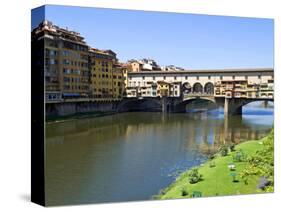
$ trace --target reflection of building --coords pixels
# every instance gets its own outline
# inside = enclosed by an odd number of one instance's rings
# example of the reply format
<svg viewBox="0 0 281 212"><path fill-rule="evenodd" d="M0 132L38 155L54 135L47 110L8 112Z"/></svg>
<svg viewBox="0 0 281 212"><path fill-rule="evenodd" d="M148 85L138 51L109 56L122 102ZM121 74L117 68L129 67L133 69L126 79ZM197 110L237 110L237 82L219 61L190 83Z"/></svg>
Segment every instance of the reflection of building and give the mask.
<svg viewBox="0 0 281 212"><path fill-rule="evenodd" d="M47 21L45 21L32 31L32 42L40 42L40 40L44 40L45 52L45 81L46 99L50 101L55 100L59 100L62 98L86 97L89 92L89 81L88 58L88 47L83 38L79 33L58 27Z"/></svg>

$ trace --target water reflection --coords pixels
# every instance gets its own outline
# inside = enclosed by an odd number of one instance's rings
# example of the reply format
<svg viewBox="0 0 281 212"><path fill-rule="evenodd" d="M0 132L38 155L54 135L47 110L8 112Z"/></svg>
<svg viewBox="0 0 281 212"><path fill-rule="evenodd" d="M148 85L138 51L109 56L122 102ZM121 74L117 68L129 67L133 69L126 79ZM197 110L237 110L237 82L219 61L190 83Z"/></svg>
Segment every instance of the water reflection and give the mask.
<svg viewBox="0 0 281 212"><path fill-rule="evenodd" d="M202 163L206 158L208 154L214 152L223 143L233 142L238 143L245 140L256 139L268 134L273 122L273 114L259 115L250 115L246 113L242 116L224 118L222 112L218 111L214 113L182 114L140 113L126 113L97 118L78 120L61 123L47 124L46 129L46 184L47 204L53 205L119 201L142 200L148 199L162 188L167 186L175 178L174 173Z"/></svg>

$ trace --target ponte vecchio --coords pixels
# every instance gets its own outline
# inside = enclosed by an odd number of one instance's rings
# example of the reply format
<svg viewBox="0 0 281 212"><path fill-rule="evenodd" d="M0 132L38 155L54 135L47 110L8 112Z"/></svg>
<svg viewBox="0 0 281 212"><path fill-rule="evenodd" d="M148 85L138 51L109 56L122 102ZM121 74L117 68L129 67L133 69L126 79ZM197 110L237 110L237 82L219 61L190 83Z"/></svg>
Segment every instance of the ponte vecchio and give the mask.
<svg viewBox="0 0 281 212"><path fill-rule="evenodd" d="M197 70L175 71L149 71L129 72L125 75L126 93L127 100L137 101L141 104L146 101L152 101L156 104L157 100L160 105L161 103L162 111L179 112L184 112L187 104L198 99L202 99L213 102L221 106L224 106L224 111L226 115L241 114L243 106L254 101L274 101L274 72L272 68L254 68L252 69L229 69Z"/></svg>

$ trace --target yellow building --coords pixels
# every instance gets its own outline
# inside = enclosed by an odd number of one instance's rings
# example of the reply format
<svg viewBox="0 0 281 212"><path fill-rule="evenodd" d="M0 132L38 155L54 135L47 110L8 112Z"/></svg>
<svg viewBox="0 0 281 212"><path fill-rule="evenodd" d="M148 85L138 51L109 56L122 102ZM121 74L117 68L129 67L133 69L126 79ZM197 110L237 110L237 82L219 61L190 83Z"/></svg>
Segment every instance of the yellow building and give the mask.
<svg viewBox="0 0 281 212"><path fill-rule="evenodd" d="M158 81L157 84L157 95L161 97L165 96L169 96L170 94L170 83L163 81Z"/></svg>
<svg viewBox="0 0 281 212"><path fill-rule="evenodd" d="M101 101L107 100L111 101L112 100L119 100L123 97L124 89L124 83L123 70L122 66L118 65L118 61L117 60L116 55L113 51L109 50L102 50L91 48L89 51L89 55L91 75L91 87L90 85L91 93L91 97L97 100L103 100Z"/></svg>
<svg viewBox="0 0 281 212"><path fill-rule="evenodd" d="M113 73L113 98L116 99L122 99L125 91L125 80L124 76L126 72L127 68L122 64L114 64Z"/></svg>

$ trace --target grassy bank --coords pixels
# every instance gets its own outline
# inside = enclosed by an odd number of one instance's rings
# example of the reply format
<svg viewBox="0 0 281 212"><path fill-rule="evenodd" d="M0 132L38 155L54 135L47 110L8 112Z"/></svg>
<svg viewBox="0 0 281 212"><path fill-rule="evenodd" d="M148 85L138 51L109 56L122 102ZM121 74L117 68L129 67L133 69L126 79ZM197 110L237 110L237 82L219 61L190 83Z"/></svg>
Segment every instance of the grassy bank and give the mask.
<svg viewBox="0 0 281 212"><path fill-rule="evenodd" d="M185 198L189 198L195 195L204 197L243 194L250 194L264 192L273 191L273 130L268 137L258 140L249 141L236 145L234 151L229 151L225 157L221 152L216 154L214 158L209 160L201 166L196 168L196 171L189 170L181 174L174 183L173 183L168 187L162 190L158 195L153 198L158 199L166 199ZM264 190L257 188L261 183L262 178L266 177L267 183L271 179L271 186L265 187ZM196 182L190 182L192 172L194 177L194 172L198 172L196 179L201 178Z"/></svg>
<svg viewBox="0 0 281 212"><path fill-rule="evenodd" d="M50 123L53 122L63 122L73 120L88 118L99 117L110 115L112 115L116 113L117 112L87 112L83 113L77 113L72 115L58 116L46 116L46 122Z"/></svg>

